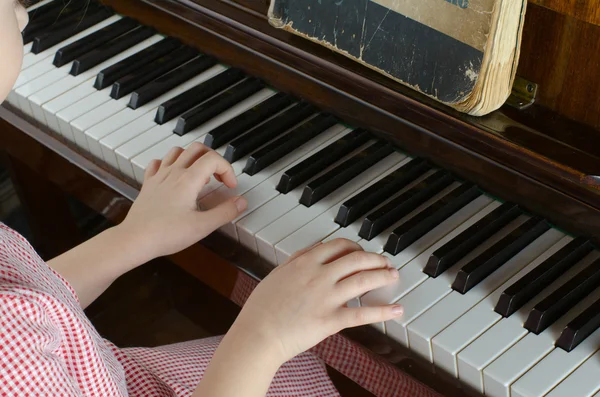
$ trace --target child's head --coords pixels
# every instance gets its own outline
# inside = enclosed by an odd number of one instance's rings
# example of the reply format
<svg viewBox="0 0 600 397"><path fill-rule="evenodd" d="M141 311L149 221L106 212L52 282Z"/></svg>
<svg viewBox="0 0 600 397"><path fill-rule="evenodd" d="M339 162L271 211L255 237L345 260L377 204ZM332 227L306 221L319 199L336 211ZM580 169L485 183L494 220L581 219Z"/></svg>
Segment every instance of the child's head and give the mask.
<svg viewBox="0 0 600 397"><path fill-rule="evenodd" d="M0 0L0 103L4 100L12 88L20 71L23 54L23 46L21 32L27 24L28 20L28 16L23 4L23 0Z"/></svg>

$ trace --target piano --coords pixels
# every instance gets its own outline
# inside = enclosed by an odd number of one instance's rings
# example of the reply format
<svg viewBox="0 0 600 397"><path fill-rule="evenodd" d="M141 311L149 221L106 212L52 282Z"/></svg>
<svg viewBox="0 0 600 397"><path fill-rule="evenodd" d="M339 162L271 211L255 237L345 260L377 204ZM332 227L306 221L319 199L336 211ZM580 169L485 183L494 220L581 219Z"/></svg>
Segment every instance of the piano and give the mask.
<svg viewBox="0 0 600 397"><path fill-rule="evenodd" d="M202 242L214 254L259 280L296 251L320 241L341 237L358 242L365 250L385 254L399 270L401 282L356 298L347 304L365 306L397 302L403 305L406 313L397 320L343 332L351 340L442 394L517 397L600 396L600 152L597 79L550 86L547 58L553 40L543 52L532 43L541 34L529 23L524 34L522 69L539 79L540 102L526 108L506 106L481 119L454 112L326 49L268 26L264 0L104 0L90 3L41 0L28 7L31 23L24 33L25 53L21 76L0 112L1 147L8 155L66 191L78 195L113 219L123 215L138 192L147 163L166 154L172 147L204 142L232 163L240 184L232 191L211 180L198 200L205 209L234 194L248 198L249 211ZM592 15L563 15L530 3L529 19L576 30L591 40L600 29ZM578 71L574 62L557 63L566 79L576 72L596 76L598 53L590 52ZM578 84L591 89L566 102L567 87Z"/></svg>

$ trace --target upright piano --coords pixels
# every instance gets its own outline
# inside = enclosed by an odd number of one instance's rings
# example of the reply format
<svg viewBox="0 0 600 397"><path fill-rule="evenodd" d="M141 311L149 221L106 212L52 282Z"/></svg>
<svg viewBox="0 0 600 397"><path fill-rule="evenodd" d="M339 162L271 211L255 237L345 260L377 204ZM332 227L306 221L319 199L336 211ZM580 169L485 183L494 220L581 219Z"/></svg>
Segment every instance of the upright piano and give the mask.
<svg viewBox="0 0 600 397"><path fill-rule="evenodd" d="M344 338L404 375L440 394L449 396L476 395L517 397L600 396L600 188L600 3L591 0L575 3L529 0L517 83L508 104L487 116L473 117L453 111L334 52L269 25L266 16L268 0L102 0L98 2L42 0L29 7L31 23L24 33L25 53L21 76L0 112L0 144L10 163L18 165L15 180L26 174L74 195L112 220L120 220L139 191L147 163L163 157L174 146L187 147L197 141L210 146L232 163L240 184L232 191L211 180L198 199L205 209L234 194L248 198L249 211L195 247L259 280L298 249L335 238L346 238L357 242L366 250L385 254L400 271L399 284L360 296L347 304L364 306L398 302L406 309L401 319L343 332ZM196 274L220 288L218 269L198 265L199 258L185 253L178 259ZM35 196L37 186L24 186L21 194Z"/></svg>

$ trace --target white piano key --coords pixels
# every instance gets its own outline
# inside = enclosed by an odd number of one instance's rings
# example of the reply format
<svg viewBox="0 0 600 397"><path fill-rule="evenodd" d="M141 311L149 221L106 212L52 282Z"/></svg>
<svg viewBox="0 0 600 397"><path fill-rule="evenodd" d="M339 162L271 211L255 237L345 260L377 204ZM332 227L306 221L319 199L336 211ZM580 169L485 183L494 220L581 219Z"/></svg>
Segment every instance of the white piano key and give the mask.
<svg viewBox="0 0 600 397"><path fill-rule="evenodd" d="M280 176L283 172L280 167L276 168L279 170L274 175L271 171L269 179L274 181L267 183L259 176L265 174L264 170L251 177L242 173L250 156L251 158L251 153L243 157L232 163L232 167L235 175L243 179L247 178L251 178L252 181L256 181L256 183L252 183L244 182L244 185L253 188L259 185L269 186L274 188L279 180ZM222 184L213 179L204 188L199 197L200 199L204 197L221 187ZM220 155L224 156L228 145L223 145L215 151ZM295 126L282 133L287 134L298 125L303 123L313 118L316 115L312 115ZM195 140L195 142L204 143L206 135L205 135ZM272 117L274 117L284 112L292 106L290 106ZM341 125L333 128L341 130L345 129ZM290 167L296 164L296 159L293 165L285 165L286 167ZM232 233L238 233L232 229ZM247 215L250 211L248 209L246 213ZM267 167L270 171L273 168ZM268 121L264 121L262 124Z"/></svg>
<svg viewBox="0 0 600 397"><path fill-rule="evenodd" d="M29 68L31 66L44 61L52 63L55 55L58 50L76 41L121 19L122 17L118 15L114 15L106 19L59 43L54 46L43 51L38 54L28 53L23 58L22 70Z"/></svg>
<svg viewBox="0 0 600 397"><path fill-rule="evenodd" d="M90 84L82 84L48 102L42 107L46 118L46 122L48 126L59 134L64 135L61 129L57 113L93 94L93 93L97 92L92 83ZM69 127L69 134L64 138L70 138L71 141L75 141Z"/></svg>
<svg viewBox="0 0 600 397"><path fill-rule="evenodd" d="M302 205L296 207L291 211L275 221L256 234L256 239L259 252L259 255L275 264L277 263L276 250L276 244L295 231L313 219L327 210L336 203L354 192L374 178L400 162L406 157L397 152L388 156L320 201L310 207L306 207Z"/></svg>
<svg viewBox="0 0 600 397"><path fill-rule="evenodd" d="M99 141L100 144L104 160L112 167L119 170L119 165L116 150L140 135L156 126L154 112L150 112L111 133Z"/></svg>
<svg viewBox="0 0 600 397"><path fill-rule="evenodd" d="M340 207L348 198L344 198L333 206L327 211L296 231L281 241L277 246L278 254L283 258L291 255L304 247L317 243L326 237L337 231L341 227L335 222L335 218ZM413 159L407 157L391 168L381 174L365 185L351 194L353 196L358 194L406 164ZM356 231L358 236L359 228Z"/></svg>
<svg viewBox="0 0 600 397"><path fill-rule="evenodd" d="M255 188L246 193L242 194L247 201L247 206L246 211L237 218L221 227L219 230L223 233L236 241L239 241L236 224L240 219L264 205L279 195L279 192L274 189L267 189Z"/></svg>
<svg viewBox="0 0 600 397"><path fill-rule="evenodd" d="M177 118L175 118L162 125L157 125L154 122L154 127L136 136L115 150L116 155L119 168L124 174L135 180L135 176L131 162L131 159L159 142L165 139L172 134L177 122Z"/></svg>
<svg viewBox="0 0 600 397"><path fill-rule="evenodd" d="M21 71L17 81L15 84L15 88L17 91L28 83L54 70L62 69L65 67L58 68L54 66L52 62L53 58L48 58L47 62L41 62L32 66ZM61 75L64 76L67 74L70 69L65 72L61 71Z"/></svg>
<svg viewBox="0 0 600 397"><path fill-rule="evenodd" d="M177 124L178 118L176 117L163 125L159 125L145 132L134 138L116 150L117 160L121 171L132 178L136 178L133 167L133 158L149 149L174 134L173 130ZM255 104L266 90L262 90L212 119L198 128L202 130L210 130L236 116Z"/></svg>
<svg viewBox="0 0 600 397"><path fill-rule="evenodd" d="M405 309L402 317L389 321L386 327L389 336L408 346L408 339L407 326L414 320L428 309L446 296L452 291L451 286L460 268L488 248L498 241L529 218L525 216L521 216L479 246L459 261L452 267L436 278L427 278L421 285L406 285L399 283L399 288L395 291L390 291L387 293L396 292L400 292L404 295L395 303L402 305ZM361 302L365 305L366 299L361 299ZM424 268L426 260L422 265ZM411 287L415 289L410 290Z"/></svg>
<svg viewBox="0 0 600 397"><path fill-rule="evenodd" d="M226 111L208 121L182 136L175 134L170 134L166 139L142 152L131 160L132 165L136 179L141 183L146 168L149 162L154 159L162 159L168 152L172 148L176 146L182 147L187 145L196 140L203 140L205 135L215 128L273 96L277 92L272 89L265 88L240 102Z"/></svg>
<svg viewBox="0 0 600 397"><path fill-rule="evenodd" d="M39 2L28 6L26 9L28 13L31 11L35 10L50 3L56 0L44 0Z"/></svg>
<svg viewBox="0 0 600 397"><path fill-rule="evenodd" d="M34 115L30 104L29 103L29 97L39 91L47 87L58 80L59 80L67 75L70 68L70 63L59 68L55 68L52 64L52 68L48 72L41 75L26 82L16 89L16 94L18 98L18 107L25 113L30 116Z"/></svg>
<svg viewBox="0 0 600 397"><path fill-rule="evenodd" d="M544 395L548 392L575 370L594 354L600 346L600 329L598 329L578 346L569 353L559 347L553 350L511 386L511 396L516 397L535 397Z"/></svg>
<svg viewBox="0 0 600 397"><path fill-rule="evenodd" d="M544 331L538 335L529 332L523 327L528 313L523 313L519 316L513 316L502 320L472 343L459 354L459 359L469 363L471 367L476 368L482 365L476 363L490 363L483 371L483 383L485 394L494 397L511 397L510 389L511 385L554 348L554 344L567 324L576 317L600 297L600 290L596 290ZM583 266L589 265L595 255L590 255L582 261ZM560 286L565 280L558 279L557 282ZM461 374L459 366L459 375Z"/></svg>
<svg viewBox="0 0 600 397"><path fill-rule="evenodd" d="M111 89L109 87L101 91L96 91L90 95L67 107L57 113L56 115L62 135L73 142L76 142L71 127L71 121L82 115L92 111L110 99L106 91Z"/></svg>
<svg viewBox="0 0 600 397"><path fill-rule="evenodd" d="M458 378L458 369L457 356L460 351L491 327L503 318L500 314L496 313L494 309L502 292L555 253L571 241L571 237L566 236L546 251L500 287L496 291L474 307L432 339L433 361L437 366ZM519 319L524 322L528 313L535 303L550 293L544 291L513 315L518 317L525 316Z"/></svg>
<svg viewBox="0 0 600 397"><path fill-rule="evenodd" d="M254 252L258 252L255 238L255 234L268 225L298 205L299 196L298 189L284 195L279 194L264 205L260 206L253 211L249 211L240 219L236 223L236 230L240 243L250 249ZM312 139L306 143L256 174L267 173L269 177L253 189L274 190L281 176L285 170L294 166L335 141L351 130L340 124L337 124ZM296 199L289 199L293 197Z"/></svg>
<svg viewBox="0 0 600 397"><path fill-rule="evenodd" d="M405 308L402 317L387 322L386 327L387 331L387 335L404 345L408 347L407 325L434 304L450 293L446 288L447 282L441 278L430 278L415 288L397 302ZM363 297L360 304L372 306L371 302L367 303Z"/></svg>
<svg viewBox="0 0 600 397"><path fill-rule="evenodd" d="M44 113L45 120L42 122L51 127L48 118L53 116L57 111L61 110L82 98L82 96L76 94L81 91L80 85L86 85L89 90L88 95L93 92L92 88L97 75L101 71L110 66L152 45L164 37L160 35L154 35L109 59L82 73L77 76L67 75L54 83L30 96L29 101L35 116ZM62 99L54 103L51 102L58 98ZM40 116L36 116L36 119L40 120ZM63 94L65 94L66 98L62 98Z"/></svg>
<svg viewBox="0 0 600 397"><path fill-rule="evenodd" d="M363 241L358 234L360 230L360 226L357 226L356 236L353 236L352 239L357 242L362 241L362 245L368 245L371 252L381 253L386 242L388 235L395 226L395 225L383 232L370 241ZM458 186L458 182L426 202L409 216L404 218L403 221L414 215L423 208L433 202L456 186ZM401 190L399 193L409 189L427 177L432 172L427 173L411 183L406 188ZM355 192L351 192L348 197L344 197L343 199L347 199L355 194ZM400 164L406 157L402 157L396 165ZM402 223L400 221L396 224Z"/></svg>
<svg viewBox="0 0 600 397"><path fill-rule="evenodd" d="M432 338L459 318L475 305L492 293L515 274L532 262L559 241L565 235L554 229L550 229L508 261L496 271L487 277L464 295L454 290L447 296L414 321L408 325L408 339L411 350L430 361L433 362L431 343Z"/></svg>
<svg viewBox="0 0 600 397"><path fill-rule="evenodd" d="M492 201L466 221L462 223L441 239L413 259L409 259L407 264L405 256L394 256L386 253L385 255L389 257L394 265L402 274L398 283L371 291L361 297L361 301L366 305L373 306L384 304L389 304L397 301L410 291L429 278L423 271L431 255L438 249L501 205L498 201Z"/></svg>
<svg viewBox="0 0 600 397"><path fill-rule="evenodd" d="M597 352L588 359L576 370L572 373L555 388L551 392L546 395L546 397L571 397L575 396L580 397L586 397L593 396L600 388L600 377L598 376L600 373L600 352Z"/></svg>
<svg viewBox="0 0 600 397"><path fill-rule="evenodd" d="M358 220L345 228L341 228L336 231L322 240L323 243L337 239L345 239L356 242L360 241L361 239L358 234L362 220Z"/></svg>
<svg viewBox="0 0 600 397"><path fill-rule="evenodd" d="M149 113L154 117L158 107L163 103L190 89L226 69L222 67L216 67L207 74L203 73L181 84L135 110L128 107L109 117L85 131L86 136L91 153L99 158L103 158L100 141L116 130L132 122Z"/></svg>
<svg viewBox="0 0 600 397"><path fill-rule="evenodd" d="M125 108L129 102L129 96L126 96L118 100L111 98L91 111L86 113L71 121L71 128L77 145L82 149L89 152L89 147L85 131Z"/></svg>
<svg viewBox="0 0 600 397"><path fill-rule="evenodd" d="M347 307L350 308L356 308L361 307L360 301L358 298L354 298L349 301L348 300Z"/></svg>

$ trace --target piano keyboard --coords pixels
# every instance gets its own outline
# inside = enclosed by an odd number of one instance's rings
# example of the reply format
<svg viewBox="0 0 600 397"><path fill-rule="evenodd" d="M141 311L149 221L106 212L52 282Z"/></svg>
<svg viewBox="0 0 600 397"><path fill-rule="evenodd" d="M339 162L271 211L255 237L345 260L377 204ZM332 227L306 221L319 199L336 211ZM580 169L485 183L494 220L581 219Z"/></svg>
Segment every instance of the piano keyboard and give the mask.
<svg viewBox="0 0 600 397"><path fill-rule="evenodd" d="M140 24L93 2L83 17L77 1L66 6L60 0L44 0L29 7L30 25L24 33L25 49L22 72L7 101L81 150L141 184L146 167L152 159L161 158L174 146L188 147L196 142L207 144L232 163L239 185L231 190L212 180L203 191L199 203L209 209L232 195L243 195L248 201L248 211L220 230L274 265L283 263L296 251L320 241L342 238L353 240L367 250L388 256L400 272L400 283L359 296L348 305L403 304L406 313L400 318L375 327L483 395L498 397L591 396L600 391L600 254L587 239L571 237L514 204L503 202L422 159L405 154L365 130L352 128L308 103L276 90L258 79Z"/></svg>

